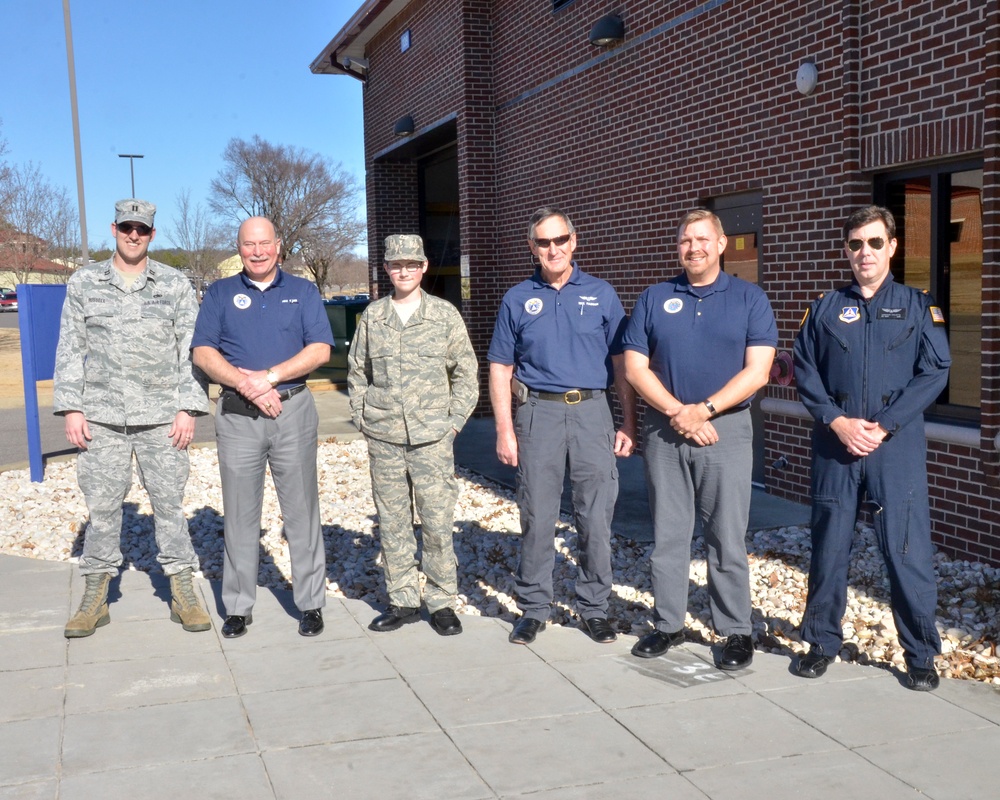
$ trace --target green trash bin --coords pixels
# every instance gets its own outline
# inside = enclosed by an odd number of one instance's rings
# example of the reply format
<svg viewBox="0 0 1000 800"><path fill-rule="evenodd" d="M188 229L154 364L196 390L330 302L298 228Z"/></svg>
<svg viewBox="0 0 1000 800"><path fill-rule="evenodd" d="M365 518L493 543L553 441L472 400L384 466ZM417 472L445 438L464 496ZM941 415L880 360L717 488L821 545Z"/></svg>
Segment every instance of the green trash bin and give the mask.
<svg viewBox="0 0 1000 800"><path fill-rule="evenodd" d="M324 302L335 344L327 367L332 369L344 371L346 377L348 351L356 329L361 314L370 302L366 299L348 298L334 298Z"/></svg>

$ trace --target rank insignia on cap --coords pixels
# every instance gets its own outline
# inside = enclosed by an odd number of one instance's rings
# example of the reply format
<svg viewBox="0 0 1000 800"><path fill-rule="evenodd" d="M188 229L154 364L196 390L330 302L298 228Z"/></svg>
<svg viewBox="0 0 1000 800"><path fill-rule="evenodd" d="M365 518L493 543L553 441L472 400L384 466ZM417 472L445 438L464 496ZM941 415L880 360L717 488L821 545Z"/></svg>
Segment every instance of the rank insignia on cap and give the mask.
<svg viewBox="0 0 1000 800"><path fill-rule="evenodd" d="M936 306L930 306L929 309L932 320L934 324L941 325L945 325L945 318L942 309Z"/></svg>
<svg viewBox="0 0 1000 800"><path fill-rule="evenodd" d="M843 322L848 323L856 322L860 318L859 307L855 306L844 307L838 318Z"/></svg>

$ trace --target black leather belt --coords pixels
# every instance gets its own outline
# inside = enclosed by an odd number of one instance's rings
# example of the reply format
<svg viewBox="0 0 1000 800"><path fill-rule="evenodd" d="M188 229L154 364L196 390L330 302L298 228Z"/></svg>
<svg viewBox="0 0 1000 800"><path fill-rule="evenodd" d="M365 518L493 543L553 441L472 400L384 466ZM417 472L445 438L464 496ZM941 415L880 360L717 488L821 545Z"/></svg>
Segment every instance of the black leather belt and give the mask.
<svg viewBox="0 0 1000 800"><path fill-rule="evenodd" d="M278 392L279 400L283 402L306 389L306 384L300 384Z"/></svg>
<svg viewBox="0 0 1000 800"><path fill-rule="evenodd" d="M241 395L230 389L224 389L221 394L219 402L222 414L234 414L255 419L260 418L260 411L255 404L244 399ZM307 388L305 384L300 384L278 392L279 401L284 402Z"/></svg>
<svg viewBox="0 0 1000 800"><path fill-rule="evenodd" d="M552 392L545 392L529 390L529 396L544 400L562 402L571 405L580 403L582 401L591 399L602 394L602 390L576 389L572 389L562 393Z"/></svg>

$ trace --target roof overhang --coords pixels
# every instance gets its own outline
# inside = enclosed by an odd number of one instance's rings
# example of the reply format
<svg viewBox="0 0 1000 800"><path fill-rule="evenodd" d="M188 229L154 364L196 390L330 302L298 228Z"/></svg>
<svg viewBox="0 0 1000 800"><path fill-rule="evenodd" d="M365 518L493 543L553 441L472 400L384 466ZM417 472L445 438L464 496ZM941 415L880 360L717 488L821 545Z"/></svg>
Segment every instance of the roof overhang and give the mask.
<svg viewBox="0 0 1000 800"><path fill-rule="evenodd" d="M347 74L359 79L364 80L366 70L358 65L356 59L363 59L367 43L384 29L388 23L408 5L411 0L364 0L361 6L309 66L313 74ZM355 67L348 67L348 59L355 60Z"/></svg>

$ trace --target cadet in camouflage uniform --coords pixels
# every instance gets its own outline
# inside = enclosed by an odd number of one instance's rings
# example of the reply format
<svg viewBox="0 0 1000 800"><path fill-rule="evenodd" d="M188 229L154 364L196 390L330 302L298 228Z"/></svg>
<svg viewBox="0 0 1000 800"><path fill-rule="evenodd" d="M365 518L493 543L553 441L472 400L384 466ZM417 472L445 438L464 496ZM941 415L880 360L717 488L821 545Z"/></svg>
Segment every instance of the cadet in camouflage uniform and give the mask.
<svg viewBox="0 0 1000 800"><path fill-rule="evenodd" d="M441 635L461 634L461 625L453 610L457 589L456 566L452 537L454 508L460 491L454 473L453 442L478 401L477 361L461 315L451 303L421 291L420 282L428 266L419 235L392 235L385 239L385 268L395 289L390 296L372 303L363 313L349 353L348 383L354 424L365 434L369 451L373 496L380 522L380 534L389 608L368 626L373 631L391 631L419 619L420 593L417 569L413 511L414 503L422 526L422 569L426 578L424 599L431 616L431 626Z"/></svg>
<svg viewBox="0 0 1000 800"><path fill-rule="evenodd" d="M123 561L120 545L123 501L132 483L133 453L153 508L159 561L172 586L171 619L190 631L210 630L211 623L194 592L191 573L199 567L181 505L189 470L188 446L193 439L194 417L208 412L207 394L194 372L188 351L198 307L192 286L184 274L147 258L148 247L155 236L154 205L136 198L117 202L115 222L110 226L117 250L109 260L80 268L70 279L62 312L54 381L54 413L65 416L66 439L79 449L78 479L90 513L80 565L87 586L79 609L64 629L67 639L87 636L110 621L107 603L107 587Z"/></svg>

